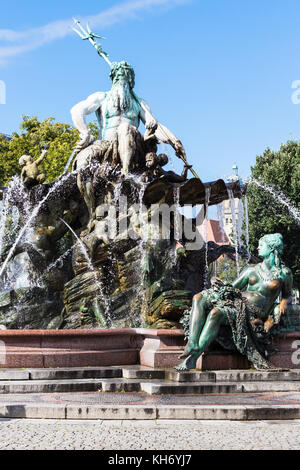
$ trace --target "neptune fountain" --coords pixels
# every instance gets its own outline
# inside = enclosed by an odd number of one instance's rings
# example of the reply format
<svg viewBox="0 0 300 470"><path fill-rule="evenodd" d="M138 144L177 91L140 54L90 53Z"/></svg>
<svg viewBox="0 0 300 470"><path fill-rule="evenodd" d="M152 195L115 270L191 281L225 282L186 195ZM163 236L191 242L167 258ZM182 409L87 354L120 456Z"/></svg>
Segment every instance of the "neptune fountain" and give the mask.
<svg viewBox="0 0 300 470"><path fill-rule="evenodd" d="M195 368L198 358L214 340L230 344L260 367L267 367L268 363L262 352L261 343L279 325L281 315L287 312L292 283L290 271L281 264L282 241L279 235L261 241L260 253L265 261L255 266L248 266L231 286L214 279L209 289L208 266L223 254L238 255L237 248L227 245L220 246L202 239L196 226L207 216L208 206L219 204L226 199L243 198L246 188L237 181L226 183L221 179L204 184L187 160L183 144L170 130L155 118L148 104L134 93L135 75L132 66L125 61L111 63L92 31L85 31L77 21L81 38L89 41L110 67L111 89L106 92L96 92L70 109L73 122L79 133L80 139L68 161L62 175L55 181L45 183L46 175L40 173L38 166L48 153L46 148L35 163L29 155L20 156L21 176L13 178L8 187L4 189L1 205L0 246L0 324L9 329L59 329L132 328L179 329L184 321L189 340L183 355L182 369ZM170 159L167 153L158 154L159 144L171 146L184 164L182 175L163 169ZM86 116L95 112L99 125L99 139L93 138L86 123ZM186 206L203 205L200 217L188 218L179 208ZM251 337L253 342L247 350L240 345ZM281 292L283 299L279 307L275 308L276 299ZM139 130L140 121L146 126L144 136ZM188 179L188 170L194 176ZM245 295L240 294L245 287ZM191 321L189 313L192 306Z"/></svg>

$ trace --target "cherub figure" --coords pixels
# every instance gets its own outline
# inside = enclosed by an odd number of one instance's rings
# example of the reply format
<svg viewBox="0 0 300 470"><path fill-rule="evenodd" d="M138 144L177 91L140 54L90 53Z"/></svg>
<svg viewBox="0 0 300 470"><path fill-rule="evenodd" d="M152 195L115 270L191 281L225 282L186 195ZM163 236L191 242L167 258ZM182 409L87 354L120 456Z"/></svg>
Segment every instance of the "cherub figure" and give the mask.
<svg viewBox="0 0 300 470"><path fill-rule="evenodd" d="M19 160L19 165L22 167L21 176L23 183L28 189L44 182L46 178L45 174L40 172L38 167L46 157L48 150L49 149L45 148L38 159L34 161L30 155L22 155Z"/></svg>
<svg viewBox="0 0 300 470"><path fill-rule="evenodd" d="M146 170L143 174L142 178L144 182L149 182L156 178L163 177L163 176L167 178L168 182L173 183L178 183L183 182L187 180L187 173L191 166L187 164L185 164L184 168L181 175L177 175L174 171L165 171L162 167L168 163L168 156L165 154L160 154L157 156L154 152L150 152L146 154L145 160Z"/></svg>

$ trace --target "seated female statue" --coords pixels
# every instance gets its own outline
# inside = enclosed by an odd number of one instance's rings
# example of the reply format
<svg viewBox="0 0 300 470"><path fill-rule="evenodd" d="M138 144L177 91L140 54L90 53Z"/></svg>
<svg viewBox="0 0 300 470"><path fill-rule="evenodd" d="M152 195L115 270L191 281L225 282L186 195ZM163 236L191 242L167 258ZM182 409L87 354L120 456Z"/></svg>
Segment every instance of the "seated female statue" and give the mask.
<svg viewBox="0 0 300 470"><path fill-rule="evenodd" d="M189 339L183 353L180 357L185 360L175 369L182 370L188 370L196 367L197 360L215 340L229 349L236 349L248 358L255 368L259 369L272 368L266 350L266 346L271 329L280 322L281 316L287 314L292 298L292 285L293 281L291 270L282 263L283 242L281 234L269 234L260 239L258 249L259 256L264 259L261 263L247 266L232 284L224 283L218 278L212 279L212 287L197 294L193 298L192 308L190 316ZM280 294L282 299L279 305L275 305Z"/></svg>

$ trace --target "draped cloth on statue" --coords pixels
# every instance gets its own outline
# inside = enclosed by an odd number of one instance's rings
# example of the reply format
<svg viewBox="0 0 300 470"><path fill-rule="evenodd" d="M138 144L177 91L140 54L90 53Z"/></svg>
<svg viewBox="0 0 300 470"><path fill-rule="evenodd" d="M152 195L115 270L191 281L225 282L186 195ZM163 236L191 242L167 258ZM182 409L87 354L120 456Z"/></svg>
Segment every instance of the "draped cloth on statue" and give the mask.
<svg viewBox="0 0 300 470"><path fill-rule="evenodd" d="M274 368L268 359L268 353L267 348L271 342L271 334L264 331L263 324L254 322L261 317L259 308L249 303L247 299L242 296L242 292L234 288L229 284L216 283L213 287L203 292L206 299L211 304L212 308L219 308L226 316L228 325L222 326L218 335L217 342L226 349L235 350L246 356L256 369L267 369Z"/></svg>

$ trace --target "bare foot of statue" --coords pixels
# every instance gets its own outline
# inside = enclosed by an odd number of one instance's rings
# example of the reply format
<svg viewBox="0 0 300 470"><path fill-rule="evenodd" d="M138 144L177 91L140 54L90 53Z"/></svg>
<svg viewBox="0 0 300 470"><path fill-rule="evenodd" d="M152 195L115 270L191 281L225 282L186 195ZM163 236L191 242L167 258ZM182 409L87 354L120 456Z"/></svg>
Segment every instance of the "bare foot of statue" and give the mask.
<svg viewBox="0 0 300 470"><path fill-rule="evenodd" d="M197 361L200 356L200 354L198 353L193 353L195 354L190 354L184 361L177 366L175 366L175 369L181 371L193 369L195 369Z"/></svg>
<svg viewBox="0 0 300 470"><path fill-rule="evenodd" d="M192 342L188 342L185 347L182 354L178 356L178 359L182 359L186 358L192 354L197 352L198 350L198 348Z"/></svg>

